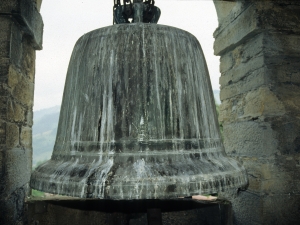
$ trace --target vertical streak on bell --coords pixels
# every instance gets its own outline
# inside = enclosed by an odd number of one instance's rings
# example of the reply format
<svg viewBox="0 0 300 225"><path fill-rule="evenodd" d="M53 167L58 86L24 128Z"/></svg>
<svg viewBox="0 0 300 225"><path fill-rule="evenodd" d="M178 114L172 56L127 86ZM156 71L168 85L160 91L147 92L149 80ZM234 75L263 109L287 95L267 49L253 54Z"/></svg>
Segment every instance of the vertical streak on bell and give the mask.
<svg viewBox="0 0 300 225"><path fill-rule="evenodd" d="M144 6L143 3L134 3L134 23L142 23L143 21L143 10Z"/></svg>

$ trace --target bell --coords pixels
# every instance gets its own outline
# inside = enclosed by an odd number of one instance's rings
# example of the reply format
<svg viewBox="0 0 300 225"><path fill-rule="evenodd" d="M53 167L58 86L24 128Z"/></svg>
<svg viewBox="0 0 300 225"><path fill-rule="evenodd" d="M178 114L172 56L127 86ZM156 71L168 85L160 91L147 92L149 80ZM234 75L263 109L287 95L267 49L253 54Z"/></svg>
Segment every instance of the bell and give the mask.
<svg viewBox="0 0 300 225"><path fill-rule="evenodd" d="M242 187L248 183L245 168L233 159L226 156L221 138L209 75L202 49L196 38L186 31L153 23L143 23L146 3L134 3L132 16L135 23L118 23L126 20L123 14L116 11L127 7L118 5L115 10L115 25L95 30L83 35L75 45L69 65L65 86L55 145L51 159L38 167L32 174L30 184L32 188L46 192L83 198L118 199L161 199L217 193L231 187ZM152 16L156 21L160 14L159 9L148 7L154 11Z"/></svg>

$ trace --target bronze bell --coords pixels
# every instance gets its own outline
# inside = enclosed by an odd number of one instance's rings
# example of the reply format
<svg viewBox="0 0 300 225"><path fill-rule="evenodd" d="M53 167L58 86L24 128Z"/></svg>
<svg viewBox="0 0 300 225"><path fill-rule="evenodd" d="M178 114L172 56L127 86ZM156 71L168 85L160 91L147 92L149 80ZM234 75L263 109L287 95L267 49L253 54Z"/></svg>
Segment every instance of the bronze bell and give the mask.
<svg viewBox="0 0 300 225"><path fill-rule="evenodd" d="M31 187L45 192L87 198L114 199L158 199L216 193L230 187L240 187L248 184L245 169L237 161L226 156L220 135L214 100L209 75L201 46L195 37L186 31L153 23L144 23L146 3L134 3L132 16L135 23L122 23L92 31L82 36L75 45L69 65L65 86L56 141L51 159L38 167L33 173L31 179ZM126 21L124 15L116 10L125 10L126 6L117 5L115 9L115 23ZM159 9L150 7L154 19L149 21L155 22L160 14Z"/></svg>

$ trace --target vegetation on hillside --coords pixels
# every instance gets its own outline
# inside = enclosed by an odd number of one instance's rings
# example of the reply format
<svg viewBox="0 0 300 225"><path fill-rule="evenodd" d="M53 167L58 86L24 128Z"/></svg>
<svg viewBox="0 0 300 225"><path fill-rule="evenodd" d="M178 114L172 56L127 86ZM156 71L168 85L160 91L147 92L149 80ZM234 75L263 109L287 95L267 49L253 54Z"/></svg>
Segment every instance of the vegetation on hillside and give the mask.
<svg viewBox="0 0 300 225"><path fill-rule="evenodd" d="M44 197L45 195L45 193L44 192L33 189L31 191L31 196L36 197ZM45 162L46 161L48 160L44 160L42 161L38 161L34 167L33 165L33 170L38 166Z"/></svg>
<svg viewBox="0 0 300 225"><path fill-rule="evenodd" d="M60 106L50 108L34 112L33 138L33 166L37 165L39 161L44 161L50 159L53 149L55 141L56 135L59 116Z"/></svg>

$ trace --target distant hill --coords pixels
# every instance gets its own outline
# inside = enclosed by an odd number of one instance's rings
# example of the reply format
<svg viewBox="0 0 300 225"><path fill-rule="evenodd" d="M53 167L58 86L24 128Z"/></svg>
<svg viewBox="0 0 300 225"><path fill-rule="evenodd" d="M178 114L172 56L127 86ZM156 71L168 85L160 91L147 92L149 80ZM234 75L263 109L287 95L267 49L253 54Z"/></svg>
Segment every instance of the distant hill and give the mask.
<svg viewBox="0 0 300 225"><path fill-rule="evenodd" d="M220 104L221 103L220 98L220 90L213 90L213 92L216 104Z"/></svg>
<svg viewBox="0 0 300 225"><path fill-rule="evenodd" d="M57 130L60 110L60 106L53 107L37 111L34 111L34 115L33 136L33 167L39 162L44 161L50 159L53 149L55 141ZM213 91L216 104L220 104L220 100L219 96L220 92L218 89Z"/></svg>
<svg viewBox="0 0 300 225"><path fill-rule="evenodd" d="M33 139L33 166L35 166L38 162L50 159L53 149L55 141L60 110L60 106L53 107L37 111L34 111L34 124L32 129Z"/></svg>

